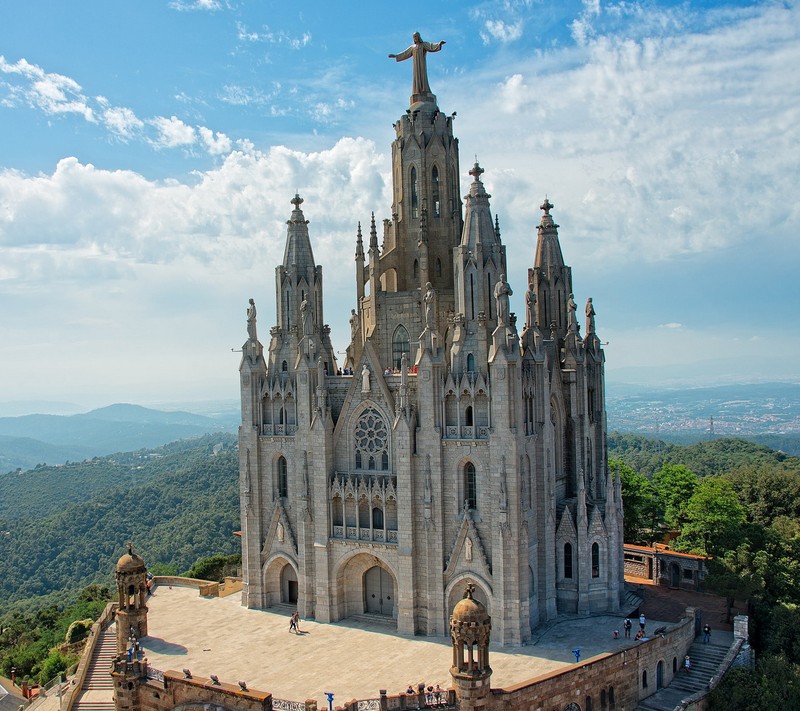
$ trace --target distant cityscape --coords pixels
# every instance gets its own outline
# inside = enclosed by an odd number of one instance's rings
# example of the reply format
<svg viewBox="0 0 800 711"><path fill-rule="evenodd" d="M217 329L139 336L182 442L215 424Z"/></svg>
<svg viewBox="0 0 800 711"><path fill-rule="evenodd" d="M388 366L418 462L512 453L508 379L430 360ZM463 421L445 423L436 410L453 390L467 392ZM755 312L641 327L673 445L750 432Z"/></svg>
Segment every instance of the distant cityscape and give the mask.
<svg viewBox="0 0 800 711"><path fill-rule="evenodd" d="M658 438L677 433L727 437L766 435L800 435L800 384L788 383L767 383L763 384L731 385L706 388L656 390L608 385L607 410L609 430L640 434Z"/></svg>

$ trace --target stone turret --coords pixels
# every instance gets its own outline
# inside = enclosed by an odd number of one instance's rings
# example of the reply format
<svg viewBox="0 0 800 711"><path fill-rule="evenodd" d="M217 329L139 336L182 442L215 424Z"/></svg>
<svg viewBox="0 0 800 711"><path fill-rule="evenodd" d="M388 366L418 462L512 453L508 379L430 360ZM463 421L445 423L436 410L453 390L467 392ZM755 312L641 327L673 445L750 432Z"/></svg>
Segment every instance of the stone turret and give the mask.
<svg viewBox="0 0 800 711"><path fill-rule="evenodd" d="M473 598L473 585L467 585L463 599L456 604L450 619L450 625L453 660L451 674L460 708L464 711L484 708L488 703L492 670L489 664L489 647L491 631L491 618L482 604Z"/></svg>
<svg viewBox="0 0 800 711"><path fill-rule="evenodd" d="M148 609L146 603L148 593L147 588L147 570L143 559L133 551L133 546L129 542L127 552L120 557L115 568L115 578L117 587L119 606L116 615L117 643L117 653L122 654L131 646L131 642L147 636L147 615Z"/></svg>

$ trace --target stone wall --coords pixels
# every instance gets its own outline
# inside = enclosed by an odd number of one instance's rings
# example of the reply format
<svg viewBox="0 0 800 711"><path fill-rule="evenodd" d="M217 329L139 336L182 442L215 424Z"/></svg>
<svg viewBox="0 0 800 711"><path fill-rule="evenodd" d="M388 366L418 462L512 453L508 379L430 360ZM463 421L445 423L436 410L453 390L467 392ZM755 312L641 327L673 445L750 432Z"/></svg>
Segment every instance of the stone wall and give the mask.
<svg viewBox="0 0 800 711"><path fill-rule="evenodd" d="M587 697L591 697L591 708L601 709L601 695L605 698L609 708L632 709L643 699L657 692L657 664L662 663L662 686L668 685L674 676L673 669L681 670L681 662L694 638L695 610L687 607L686 617L664 634L616 653L599 655L565 670L550 673L504 689L492 689L487 711L560 711L572 703L578 704L582 710L587 708ZM643 678L646 673L647 687L643 687Z"/></svg>

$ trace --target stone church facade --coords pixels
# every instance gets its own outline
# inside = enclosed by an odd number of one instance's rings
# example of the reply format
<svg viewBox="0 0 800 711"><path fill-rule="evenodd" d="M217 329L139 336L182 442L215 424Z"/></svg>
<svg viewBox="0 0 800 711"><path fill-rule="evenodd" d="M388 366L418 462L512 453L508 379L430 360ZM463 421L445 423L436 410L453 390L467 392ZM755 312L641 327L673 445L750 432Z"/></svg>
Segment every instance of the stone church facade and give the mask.
<svg viewBox="0 0 800 711"><path fill-rule="evenodd" d="M254 609L290 602L306 618L331 622L362 613L394 619L398 633L447 635L450 616L468 583L492 619L494 641L509 646L528 642L533 628L563 613L617 612L623 592L623 519L620 484L607 467L604 356L590 299L586 304L583 335L577 319L570 266L565 265L550 201L546 200L530 258L523 323L509 309L506 249L476 162L467 194L461 201L459 151L451 117L441 112L426 80L394 126L391 216L356 232L355 293L350 342L340 370L323 315L323 268L316 264L300 196L293 198L283 261L275 270L276 315L265 349L257 334L255 304L251 301L241 366L240 488L244 590L243 604Z"/></svg>

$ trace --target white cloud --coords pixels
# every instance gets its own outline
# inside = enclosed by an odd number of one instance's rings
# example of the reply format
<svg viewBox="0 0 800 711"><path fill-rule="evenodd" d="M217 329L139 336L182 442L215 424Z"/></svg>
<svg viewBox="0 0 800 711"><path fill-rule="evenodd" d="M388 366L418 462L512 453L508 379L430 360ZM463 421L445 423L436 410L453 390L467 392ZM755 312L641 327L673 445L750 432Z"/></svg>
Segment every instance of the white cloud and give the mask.
<svg viewBox="0 0 800 711"><path fill-rule="evenodd" d="M229 137L222 133L218 132L216 134L211 130L205 127L199 127L198 131L203 142L207 148L210 155L222 155L230 153L232 148L232 143Z"/></svg>
<svg viewBox="0 0 800 711"><path fill-rule="evenodd" d="M268 26L264 26L261 31L250 30L244 23L237 22L237 36L240 41L251 43L263 43L275 45L285 45L294 50L298 50L310 44L312 40L312 36L310 32L304 32L298 35L293 35L286 31L282 30L272 31Z"/></svg>
<svg viewBox="0 0 800 711"><path fill-rule="evenodd" d="M128 139L143 128L144 122L139 119L132 110L125 107L108 107L102 111L102 121L111 132L124 139Z"/></svg>
<svg viewBox="0 0 800 711"><path fill-rule="evenodd" d="M785 241L786 248L797 255L794 237L800 227L800 203L796 200L797 150L800 140L800 84L794 80L794 67L800 66L800 7L771 5L700 31L632 39L623 33L595 36L579 54L557 50L516 65L514 75L497 78L494 89L484 94L485 105L493 106L491 131L487 131L484 112L459 111L458 128L462 152L480 151L487 185L504 220L509 252L538 219L531 205L549 192L566 239L581 242L574 264L600 268L639 261L655 262L719 250L748 249L758 234ZM473 76L463 90L447 97L454 107L468 105L477 85L486 79Z"/></svg>
<svg viewBox="0 0 800 711"><path fill-rule="evenodd" d="M134 172L101 170L72 158L61 160L52 175L27 176L17 171L0 171L0 246L4 255L0 275L0 300L4 313L4 338L0 346L0 367L17 382L27 382L35 369L43 391L96 393L113 380L114 397L141 400L159 397L156 373L165 373L166 362L181 363L171 394L181 388L189 398L202 381L202 398L229 392L238 357L229 351L243 342L245 322L230 318L254 295L264 316L259 325L266 334L275 313L272 281L276 262L282 253L294 190L300 190L316 259L324 267L327 316L338 342L350 331L346 319L333 304L354 304L353 269L339 267L353 259L357 221L367 222L371 211L391 204L387 181L388 159L365 139L342 139L324 151L303 152L276 145L267 151L231 151L216 168L197 174L191 182L149 180ZM21 354L31 349L48 353L54 343L60 343L58 362L43 370ZM85 367L86 351L92 352L92 368ZM34 337L29 324L39 323Z"/></svg>
<svg viewBox="0 0 800 711"><path fill-rule="evenodd" d="M489 44L492 40L496 40L505 43L517 40L522 36L524 23L521 19L514 22L506 22L503 20L492 20L490 19L485 21L484 26L485 31L480 32L484 44Z"/></svg>
<svg viewBox="0 0 800 711"><path fill-rule="evenodd" d="M170 8L180 11L213 11L220 10L222 6L218 0L172 0L169 4Z"/></svg>
<svg viewBox="0 0 800 711"><path fill-rule="evenodd" d="M680 329L684 327L681 323L673 322L661 324L657 328L666 329Z"/></svg>
<svg viewBox="0 0 800 711"><path fill-rule="evenodd" d="M12 96L23 98L31 106L51 115L62 114L78 114L91 123L95 121L94 112L88 104L79 84L72 79L61 74L45 72L41 67L31 64L23 58L12 64L0 54L0 73L17 76L26 80L25 84L13 87Z"/></svg>
<svg viewBox="0 0 800 711"><path fill-rule="evenodd" d="M157 117L149 121L158 131L158 136L153 144L159 147L175 148L175 147L192 145L196 140L196 135L194 127L188 125L174 115L168 119L164 117Z"/></svg>

